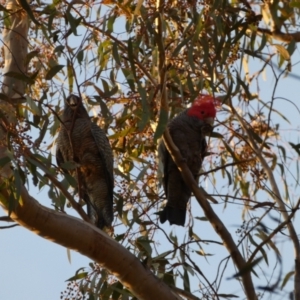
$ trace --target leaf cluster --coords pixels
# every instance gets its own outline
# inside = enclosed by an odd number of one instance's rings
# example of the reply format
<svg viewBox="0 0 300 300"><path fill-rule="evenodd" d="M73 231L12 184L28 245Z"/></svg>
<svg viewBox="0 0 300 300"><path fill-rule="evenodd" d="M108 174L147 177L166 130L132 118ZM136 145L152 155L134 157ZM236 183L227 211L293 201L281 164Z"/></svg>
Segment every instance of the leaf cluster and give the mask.
<svg viewBox="0 0 300 300"><path fill-rule="evenodd" d="M93 118L106 131L115 155L115 217L113 237L133 253L160 278L171 286L183 286L183 292L196 294L206 299L232 298L237 297L223 287L224 274L239 277L245 272L250 272L269 283L274 277L264 275L262 264L270 265L283 264L278 246L271 240L273 236L284 237L286 228L280 217L282 212L277 204L266 170L257 154L259 150L270 169L283 184L286 211L292 217L299 204L290 193L291 186L298 183L299 145L284 140L279 126L289 120L274 107L278 82L291 71L291 58L295 48L295 41L284 43L273 42L272 31L261 30L273 23L276 32L284 29L289 33L298 25L298 6L296 2L275 1L260 8L257 3L238 1L160 1L106 1L102 3L91 1L55 1L50 4L40 3L38 7L20 2L32 21L30 27L30 50L26 58L27 75L5 74L11 77L26 82L27 88L25 101L14 106L18 127L12 129L6 122L7 140L3 141L11 151L0 162L1 167L13 162L14 176L7 184L11 185L10 207L20 200L20 184L32 185L47 192L53 208L64 213L68 211L69 197L74 198L80 208L83 203L78 199L76 181L69 176L63 178L53 158L55 137L61 125L60 114L66 96L72 92L81 95ZM158 221L158 214L164 205L165 196L159 184L156 157L157 142L163 133L168 119L187 107L199 93L211 94L221 99L223 105L218 112L217 124L211 137L207 156L200 174L200 185L206 185L208 191L218 202L216 209L241 210L241 225L236 232L237 244L247 263L247 268L235 273L221 241L215 236L210 238L202 232L206 219L190 209L186 233L168 232ZM133 299L131 293L100 266L92 265L90 270L80 270L73 278L62 298L103 299ZM266 71L272 72L275 82L269 99L262 99L258 82ZM217 254L218 248L211 249L212 244L223 249L218 256L219 265L209 276L197 266L211 261L209 257ZM284 287L293 274L279 270L274 290ZM296 163L295 177L288 176L289 166ZM8 12L4 8L2 20L4 25ZM1 101L6 101L5 96L0 94ZM59 185L54 178L61 178ZM268 250L273 251L270 260ZM296 150L293 154L289 154L290 149ZM251 66L255 61L255 71Z"/></svg>

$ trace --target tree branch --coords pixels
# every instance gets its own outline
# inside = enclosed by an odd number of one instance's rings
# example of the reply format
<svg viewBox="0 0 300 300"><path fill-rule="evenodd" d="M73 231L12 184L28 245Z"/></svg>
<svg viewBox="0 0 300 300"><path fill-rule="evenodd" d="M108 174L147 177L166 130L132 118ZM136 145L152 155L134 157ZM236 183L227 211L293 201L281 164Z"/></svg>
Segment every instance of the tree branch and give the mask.
<svg viewBox="0 0 300 300"><path fill-rule="evenodd" d="M263 241L259 244L253 252L249 259L247 263L249 263L250 264L253 260L258 252L259 251L261 250L263 246L269 242L272 238L278 232L291 221L296 212L299 208L300 202L300 197L299 199L295 207L296 208L293 208L291 213L288 218L288 219L283 222L273 230L273 232Z"/></svg>
<svg viewBox="0 0 300 300"><path fill-rule="evenodd" d="M203 193L199 188L197 183L194 178L192 174L181 155L180 151L174 143L167 128L163 136L165 145L181 173L182 176L185 182L192 191L198 202L204 211L205 215L212 225L216 233L220 236L232 259L239 271L245 270L246 262L242 256L233 240L232 236L210 205ZM257 299L251 276L251 271L243 273L241 277L247 298L253 300Z"/></svg>
<svg viewBox="0 0 300 300"><path fill-rule="evenodd" d="M6 210L10 210L10 216L15 222L46 239L73 250L77 251L95 261L105 268L120 280L124 286L130 290L138 299L152 300L153 299L164 299L177 300L181 298L164 283L160 280L131 253L126 249L95 226L71 216L64 214L42 206L31 196L23 185L18 186L20 194L20 200L14 209L9 208L9 202L10 198L9 190L5 188L5 180L9 179L13 174L10 164L7 163L4 167L0 168L0 180L2 184L0 205ZM23 9L21 15L15 14L9 17L10 28L5 28L4 35L7 47L14 56L5 56L5 69L22 74L25 69L24 63L27 53L28 18L26 13ZM3 92L14 102L15 90L17 90L17 98L24 94L25 85L24 81L20 80L20 86L14 88L14 84L18 83L16 79L5 75L4 82L7 81L3 87L11 87ZM7 119L10 126L15 127L17 123L15 115L15 108L6 102L1 102L1 112ZM5 141L0 143L0 159L7 156L6 132L0 125L0 141ZM16 0L11 0L7 2L9 10L18 6ZM15 30L20 28L20 33ZM27 42L22 44L23 39ZM12 58L17 57L18 61ZM50 179L55 182L54 178Z"/></svg>
<svg viewBox="0 0 300 300"><path fill-rule="evenodd" d="M0 221L7 222L13 222L15 221L8 216L1 216L0 219Z"/></svg>
<svg viewBox="0 0 300 300"><path fill-rule="evenodd" d="M277 204L281 212L284 219L287 223L287 227L292 241L294 245L295 261L295 281L294 283L295 299L298 300L300 299L300 245L296 230L291 222L289 222L289 216L286 210L286 208L275 179L272 170L263 156L260 148L256 144L250 131L249 130L247 125L240 115L239 115L233 107L231 107L245 132L247 132L248 140L252 148L255 152L263 168L267 174L272 189L273 195L273 199Z"/></svg>
<svg viewBox="0 0 300 300"><path fill-rule="evenodd" d="M257 28L257 32L263 33L277 40L284 42L288 42L288 43L294 40L296 42L300 42L300 32L288 33L283 33L282 31L278 30L272 31L268 29L262 28Z"/></svg>
<svg viewBox="0 0 300 300"><path fill-rule="evenodd" d="M165 283L160 280L132 254L126 249L99 229L92 225L76 218L53 210L42 206L35 199L29 195L27 190L22 185L21 190L21 200L18 206L11 214L11 218L19 224L42 237L65 247L77 251L95 261L105 268L120 280L124 286L130 290L138 299L147 299L151 300L156 299L180 299ZM8 199L8 194L6 190L1 191L4 198ZM5 205L3 209L7 210Z"/></svg>
<svg viewBox="0 0 300 300"><path fill-rule="evenodd" d="M14 224L12 225L4 226L0 226L1 231L2 230L5 229L9 229L20 225L18 224Z"/></svg>

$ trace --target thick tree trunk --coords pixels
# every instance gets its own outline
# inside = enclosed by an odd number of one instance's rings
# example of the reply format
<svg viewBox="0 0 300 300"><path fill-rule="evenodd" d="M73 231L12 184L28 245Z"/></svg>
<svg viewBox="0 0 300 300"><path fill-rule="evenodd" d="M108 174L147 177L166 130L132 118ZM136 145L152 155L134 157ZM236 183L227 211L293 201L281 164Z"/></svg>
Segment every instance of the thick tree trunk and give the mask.
<svg viewBox="0 0 300 300"><path fill-rule="evenodd" d="M4 53L5 63L3 71L4 77L3 83L2 90L8 97L14 99L19 98L23 96L25 91L25 82L14 77L9 76L5 76L5 74L13 72L14 73L26 76L26 68L25 63L27 55L28 43L27 37L28 33L28 17L24 10L19 6L17 1L12 0L8 2L8 3L6 8L12 12L10 17L7 19L7 23L3 30L3 35Z"/></svg>
<svg viewBox="0 0 300 300"><path fill-rule="evenodd" d="M26 73L25 61L27 54L28 42L27 38L28 30L28 18L26 13L20 7L15 0L12 0L7 2L6 8L11 11L11 14L4 24L3 35L3 40L4 58L5 62L3 72L3 76L2 93L7 96L7 98L10 102L0 100L0 106L1 118L4 118L15 128L16 120L15 113L16 109L13 104L25 93L25 85L24 81L16 79L15 77L4 75L9 73L24 74ZM2 126L0 126L0 158L6 156L6 134L4 131ZM9 164L0 170L0 176L7 178L11 176L11 170Z"/></svg>

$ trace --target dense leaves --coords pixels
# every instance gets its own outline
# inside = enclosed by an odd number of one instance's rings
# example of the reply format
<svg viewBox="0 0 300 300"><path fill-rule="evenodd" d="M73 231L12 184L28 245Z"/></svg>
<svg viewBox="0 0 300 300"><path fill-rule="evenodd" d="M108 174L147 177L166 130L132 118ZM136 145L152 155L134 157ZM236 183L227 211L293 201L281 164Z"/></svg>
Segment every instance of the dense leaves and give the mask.
<svg viewBox="0 0 300 300"><path fill-rule="evenodd" d="M274 107L279 82L292 71L291 61L298 41L289 37L299 25L299 6L297 1L277 1L260 3L253 1L149 1L56 1L29 6L26 1L19 2L31 19L30 30L30 52L27 58L28 74L21 76L12 73L8 75L27 83L26 100L16 106L16 115L19 121L19 128L10 128L3 115L3 122L8 129L9 154L0 161L0 167L12 162L14 177L10 179L10 211L20 198L20 185L24 183L48 190L49 204L59 211L69 212L66 190L79 202L76 183L73 178L63 177L53 158L53 145L61 122L59 115L66 96L72 92L81 95L94 121L107 131L115 156L115 220L111 236L133 253L160 278L184 296L192 294L202 299L212 299L244 297L244 292L233 278L242 276L246 272L252 272L256 287L264 285L269 287L268 292L279 292L279 299L285 298L292 288L289 284L295 273L282 267L285 263L275 239L284 238L290 245L294 242L288 239L286 225L291 221L299 206L297 192L291 191L291 185L298 185L299 141L286 139L280 127L290 119ZM230 256L219 237L193 199L187 226L182 230L160 225L158 216L165 199L157 173L156 152L158 139L163 135L168 119L187 107L199 93L213 94L222 101L200 179L200 184L217 203L213 207L227 226L246 262L245 268L238 271L234 269ZM69 299L134 299L131 293L111 274L95 263L80 271L72 278L62 298ZM259 82L264 75L272 76L268 95L262 93ZM282 195L277 195L273 185L273 178L278 186L283 183ZM227 212L235 216L234 221L225 218ZM2 8L2 24L8 12ZM77 167L67 163L65 169ZM234 232L233 221L239 227ZM79 208L71 202L74 209ZM289 168L294 163L297 167Z"/></svg>

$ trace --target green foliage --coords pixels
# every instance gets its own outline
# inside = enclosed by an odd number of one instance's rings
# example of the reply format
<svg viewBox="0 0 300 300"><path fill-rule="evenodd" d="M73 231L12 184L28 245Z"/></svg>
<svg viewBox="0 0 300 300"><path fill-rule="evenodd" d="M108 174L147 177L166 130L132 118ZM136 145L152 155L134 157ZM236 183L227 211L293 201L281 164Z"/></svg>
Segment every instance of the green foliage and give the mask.
<svg viewBox="0 0 300 300"><path fill-rule="evenodd" d="M283 222L274 192L256 149L249 141L253 140L267 164L276 176L278 186L283 182L286 209L289 215L298 209L299 200L290 190L292 185L298 185L298 174L288 177L286 172L295 172L287 166L299 161L299 142L284 140L278 124L290 120L274 107L278 82L292 70L291 62L296 46L296 40L285 43L275 40L265 28L273 21L278 30L286 30L286 23L293 28L299 25L298 1L279 1L281 5L262 5L240 1L161 1L161 6L154 1L108 1L101 4L91 1L41 3L38 11L32 9L27 2L22 0L20 4L30 17L31 51L27 56L28 74L22 75L12 72L5 75L24 81L28 85L26 102L16 105L16 114L19 120L19 127L8 130L8 145L12 155L0 159L0 168L12 162L14 176L3 184L10 184L9 211L13 210L20 198L21 184L33 184L41 190L46 189L54 209L67 213L69 203L61 189L69 190L79 203L76 180L66 175L59 186L54 180L62 175L53 158L53 144L61 122L59 116L66 96L72 92L81 95L95 121L106 130L115 154L115 217L113 237L134 254L156 275L169 285L206 299L245 297L242 290L238 296L231 293L240 286L235 282L232 289L221 284L228 277L239 277L250 271L268 284L273 276L264 273L263 266L271 269L278 263L283 265L284 261L275 238L286 236L286 227L278 228ZM178 232L158 223L158 212L162 209L165 197L158 183L156 156L157 142L162 135L169 119L188 106L199 93L220 95L224 105L219 109L217 126L209 139L210 144L199 183L219 202L213 208L219 213L233 211L240 223L235 235L239 249L247 263L244 269L236 272L223 243L216 234L207 235L205 231L214 228L197 208L194 200L188 218L188 230ZM79 299L134 299L133 295L110 273L93 263L90 269L79 270L71 279L66 292L62 293L63 299L70 299L72 289ZM256 83L271 70L274 77L270 98L263 98ZM277 275L284 278L273 289L284 289L294 273L280 270ZM276 215L278 219L269 221L267 231L261 222ZM206 275L207 263L217 260L219 265L209 266L212 270ZM65 170L77 167L71 161L62 165ZM0 6L4 20L8 11ZM3 93L0 99L8 101ZM228 229L234 235L230 222ZM5 197L0 193L1 202ZM218 248L209 248L216 244Z"/></svg>

